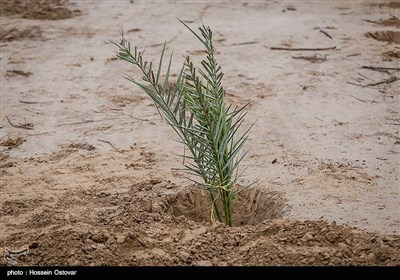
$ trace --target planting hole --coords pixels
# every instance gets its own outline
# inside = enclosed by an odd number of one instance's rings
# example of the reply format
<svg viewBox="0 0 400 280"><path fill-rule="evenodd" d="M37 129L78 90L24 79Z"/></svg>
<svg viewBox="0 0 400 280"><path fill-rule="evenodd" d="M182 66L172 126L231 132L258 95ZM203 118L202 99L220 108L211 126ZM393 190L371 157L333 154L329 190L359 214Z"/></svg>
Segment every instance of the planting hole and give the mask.
<svg viewBox="0 0 400 280"><path fill-rule="evenodd" d="M243 191L237 196L234 206L233 217L233 226L252 225L257 224L265 220L279 218L283 216L284 201L279 193L260 189L261 188L250 188ZM210 222L211 208L211 200L209 194L205 191L198 189L190 188L186 188L175 194L171 194L167 196L166 203L165 212L175 216L185 216L190 219L198 222L203 221Z"/></svg>

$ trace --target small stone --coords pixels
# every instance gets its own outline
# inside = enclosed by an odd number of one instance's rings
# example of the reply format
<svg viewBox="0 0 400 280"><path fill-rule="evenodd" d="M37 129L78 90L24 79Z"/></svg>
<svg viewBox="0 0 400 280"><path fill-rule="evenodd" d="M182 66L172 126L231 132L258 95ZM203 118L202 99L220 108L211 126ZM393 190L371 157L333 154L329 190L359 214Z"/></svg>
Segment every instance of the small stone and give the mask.
<svg viewBox="0 0 400 280"><path fill-rule="evenodd" d="M385 236L382 238L383 242L392 242L396 240L393 238L393 237Z"/></svg>
<svg viewBox="0 0 400 280"><path fill-rule="evenodd" d="M383 249L379 250L375 253L375 255L377 260L381 261L379 262L384 262L391 259L390 254L387 250L381 250ZM370 253L373 254L374 254L374 253Z"/></svg>
<svg viewBox="0 0 400 280"><path fill-rule="evenodd" d="M373 253L371 253L367 255L366 260L372 263L375 263L376 261L376 255Z"/></svg>
<svg viewBox="0 0 400 280"><path fill-rule="evenodd" d="M200 260L196 262L195 261L194 265L199 266L212 266L212 263L210 261L206 260Z"/></svg>
<svg viewBox="0 0 400 280"><path fill-rule="evenodd" d="M92 233L90 237L90 239L97 243L105 243L109 238L109 234L105 231L101 231L103 232Z"/></svg>
<svg viewBox="0 0 400 280"><path fill-rule="evenodd" d="M187 260L190 256L190 254L186 252L182 251L178 252L177 256L181 261L186 262Z"/></svg>
<svg viewBox="0 0 400 280"><path fill-rule="evenodd" d="M101 191L98 195L98 196L105 197L110 195L111 194L104 191Z"/></svg>
<svg viewBox="0 0 400 280"><path fill-rule="evenodd" d="M173 204L171 203L175 202L176 198L176 196L169 194L167 197L167 201L169 204Z"/></svg>
<svg viewBox="0 0 400 280"><path fill-rule="evenodd" d="M124 244L122 243L126 242L127 239L130 238L130 232L125 232L116 236L116 240L117 244Z"/></svg>
<svg viewBox="0 0 400 280"><path fill-rule="evenodd" d="M150 182L150 184L155 185L160 183L163 181L160 179L152 179L148 182Z"/></svg>
<svg viewBox="0 0 400 280"><path fill-rule="evenodd" d="M33 242L29 245L29 249L34 249L39 247L39 243L37 242Z"/></svg>
<svg viewBox="0 0 400 280"><path fill-rule="evenodd" d="M67 260L69 266L78 266L80 264L78 260L75 259L75 257L72 257Z"/></svg>
<svg viewBox="0 0 400 280"><path fill-rule="evenodd" d="M332 243L334 243L337 239L338 238L337 234L333 233L334 232L330 232L325 235L325 236L328 241Z"/></svg>
<svg viewBox="0 0 400 280"><path fill-rule="evenodd" d="M308 232L300 239L304 242L308 242L314 239L313 235L309 232Z"/></svg>
<svg viewBox="0 0 400 280"><path fill-rule="evenodd" d="M125 223L123 221L119 220L117 221L115 221L114 225L117 226L123 225Z"/></svg>
<svg viewBox="0 0 400 280"><path fill-rule="evenodd" d="M105 245L101 243L100 244L96 244L96 249L101 249L99 250L104 249L106 248L106 245Z"/></svg>
<svg viewBox="0 0 400 280"><path fill-rule="evenodd" d="M150 200L146 199L144 199L142 203L143 209L143 210L147 212L151 212L152 208L152 204Z"/></svg>
<svg viewBox="0 0 400 280"><path fill-rule="evenodd" d="M112 200L111 199L110 204L115 206L116 204L117 206L118 202L117 200Z"/></svg>
<svg viewBox="0 0 400 280"><path fill-rule="evenodd" d="M82 248L82 252L85 252L83 253L88 254L92 252L93 250L94 249L90 246L86 246Z"/></svg>
<svg viewBox="0 0 400 280"><path fill-rule="evenodd" d="M163 209L162 210L162 206L157 203L155 203L151 205L151 212L154 213L161 213Z"/></svg>
<svg viewBox="0 0 400 280"><path fill-rule="evenodd" d="M341 242L340 242L336 245L341 249L348 249L348 247L345 243Z"/></svg>

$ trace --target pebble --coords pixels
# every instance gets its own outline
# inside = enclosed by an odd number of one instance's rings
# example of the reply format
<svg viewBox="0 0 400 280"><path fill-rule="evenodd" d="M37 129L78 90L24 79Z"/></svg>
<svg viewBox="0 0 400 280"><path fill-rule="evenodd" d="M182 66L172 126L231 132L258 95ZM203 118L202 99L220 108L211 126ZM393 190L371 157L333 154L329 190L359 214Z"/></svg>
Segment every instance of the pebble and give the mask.
<svg viewBox="0 0 400 280"><path fill-rule="evenodd" d="M312 240L314 239L313 235L309 232L308 232L300 239L304 242L307 242Z"/></svg>
<svg viewBox="0 0 400 280"><path fill-rule="evenodd" d="M194 263L196 266L212 266L212 263L210 261L206 260L200 260Z"/></svg>
<svg viewBox="0 0 400 280"><path fill-rule="evenodd" d="M163 209L162 206L157 203L153 204L152 204L151 208L151 212L154 213L161 213Z"/></svg>
<svg viewBox="0 0 400 280"><path fill-rule="evenodd" d="M129 231L125 231L127 232L124 232L120 234L116 235L116 240L117 244L121 244L127 241L128 238L129 240L131 233Z"/></svg>
<svg viewBox="0 0 400 280"><path fill-rule="evenodd" d="M385 242L390 242L395 241L395 238L389 237L390 236L385 236L381 239Z"/></svg>
<svg viewBox="0 0 400 280"><path fill-rule="evenodd" d="M29 249L34 249L38 247L39 247L39 243L37 242L33 242L29 245Z"/></svg>
<svg viewBox="0 0 400 280"><path fill-rule="evenodd" d="M130 202L132 199L133 198L129 195L124 195L122 199L122 200L126 202Z"/></svg>
<svg viewBox="0 0 400 280"><path fill-rule="evenodd" d="M368 254L366 258L369 262L373 262L373 264L376 260L376 257L374 253L369 253L371 254Z"/></svg>
<svg viewBox="0 0 400 280"><path fill-rule="evenodd" d="M190 254L184 251L179 251L181 252L178 252L177 256L181 261L186 262L190 256Z"/></svg>
<svg viewBox="0 0 400 280"><path fill-rule="evenodd" d="M337 234L333 233L334 232L330 232L325 235L325 236L328 241L332 243L335 242L338 237Z"/></svg>
<svg viewBox="0 0 400 280"><path fill-rule="evenodd" d="M92 235L90 239L97 243L104 243L109 239L110 235L108 231L103 230L103 231L96 233L92 233Z"/></svg>
<svg viewBox="0 0 400 280"><path fill-rule="evenodd" d="M170 205L171 204L174 202L175 202L176 198L176 196L172 195L168 195L167 197L167 201Z"/></svg>
<svg viewBox="0 0 400 280"><path fill-rule="evenodd" d="M151 179L149 182L150 184L155 185L160 183L163 181L160 179Z"/></svg>
<svg viewBox="0 0 400 280"><path fill-rule="evenodd" d="M117 221L115 221L114 225L117 226L123 225L125 223L123 221L119 220Z"/></svg>
<svg viewBox="0 0 400 280"><path fill-rule="evenodd" d="M144 199L143 202L143 210L145 210L147 212L151 212L152 208L152 204L151 201L147 200L149 199Z"/></svg>
<svg viewBox="0 0 400 280"><path fill-rule="evenodd" d="M95 244L97 250L98 249L104 249L107 247L105 245L100 243L101 244Z"/></svg>
<svg viewBox="0 0 400 280"><path fill-rule="evenodd" d="M69 266L76 266L80 265L79 261L74 258L69 258L67 261Z"/></svg>
<svg viewBox="0 0 400 280"><path fill-rule="evenodd" d="M340 242L336 245L340 248L343 249L347 249L348 247L345 243L341 242Z"/></svg>
<svg viewBox="0 0 400 280"><path fill-rule="evenodd" d="M118 200L114 200L116 199L112 200L111 199L110 204L115 206L116 205L119 203Z"/></svg>

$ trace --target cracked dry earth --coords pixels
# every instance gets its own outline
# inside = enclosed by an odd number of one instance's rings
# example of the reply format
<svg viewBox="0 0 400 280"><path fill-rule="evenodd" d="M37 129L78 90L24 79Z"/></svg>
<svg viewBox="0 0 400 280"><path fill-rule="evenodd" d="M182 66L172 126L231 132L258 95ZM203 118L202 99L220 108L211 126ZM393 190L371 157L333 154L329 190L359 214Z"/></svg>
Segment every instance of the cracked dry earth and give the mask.
<svg viewBox="0 0 400 280"><path fill-rule="evenodd" d="M300 2L240 2L229 5L216 2L191 3L124 1L81 1L43 0L26 7L23 1L1 1L1 31L0 222L0 253L28 244L30 252L18 260L18 265L214 266L321 265L400 265L399 168L399 70L394 70L399 61L398 18L393 15L400 7L397 2ZM242 164L248 169L239 184L244 185L258 178L257 184L242 193L236 203L234 227L210 223L209 199L204 193L194 188L178 169L183 164L175 154L183 150L175 136L162 122L150 100L139 90L119 77L131 68L113 58L114 47L107 40L117 40L121 29L125 30L129 40L145 48L149 59L157 59L162 42L169 41L167 52L174 50L177 72L181 53L200 60L202 54L196 41L177 22L176 17L190 22L200 17L216 31L217 58L225 71L225 83L228 103L241 104L251 101L246 125L257 119L248 144L253 147ZM332 47L337 47L328 51L303 52L277 51L269 48ZM363 66L394 68L377 72ZM168 15L172 5L176 14ZM7 265L2 257L0 265Z"/></svg>

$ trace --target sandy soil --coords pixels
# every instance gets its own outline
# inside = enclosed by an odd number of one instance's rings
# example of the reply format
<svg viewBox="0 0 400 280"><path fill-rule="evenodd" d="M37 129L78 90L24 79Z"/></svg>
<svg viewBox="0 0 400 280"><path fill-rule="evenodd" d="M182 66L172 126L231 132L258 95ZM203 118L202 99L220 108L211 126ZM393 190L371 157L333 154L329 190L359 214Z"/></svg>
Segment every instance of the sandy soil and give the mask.
<svg viewBox="0 0 400 280"><path fill-rule="evenodd" d="M83 1L41 0L29 5L15 1L1 1L0 46L1 50L0 201L0 249L29 245L29 253L19 259L18 265L346 265L400 265L399 163L400 27L399 2L343 2L331 1L309 2L209 2ZM174 134L160 119L150 99L136 87L120 77L132 68L114 57L116 49L108 40L118 41L122 28L131 43L145 49L148 60L158 59L164 41L168 42L167 52L174 51L173 72L178 73L186 54L198 61L202 58L201 46L178 21L177 17L196 27L199 17L215 31L218 60L224 69L228 103L241 104L252 101L245 126L256 120L248 145L251 149L242 166L248 168L240 182L244 185L258 178L258 183L246 192L238 202L234 228L209 223L209 202L206 195L196 190L177 168L182 168L181 159L174 155L184 151ZM323 48L318 51L281 50L275 48Z"/></svg>

